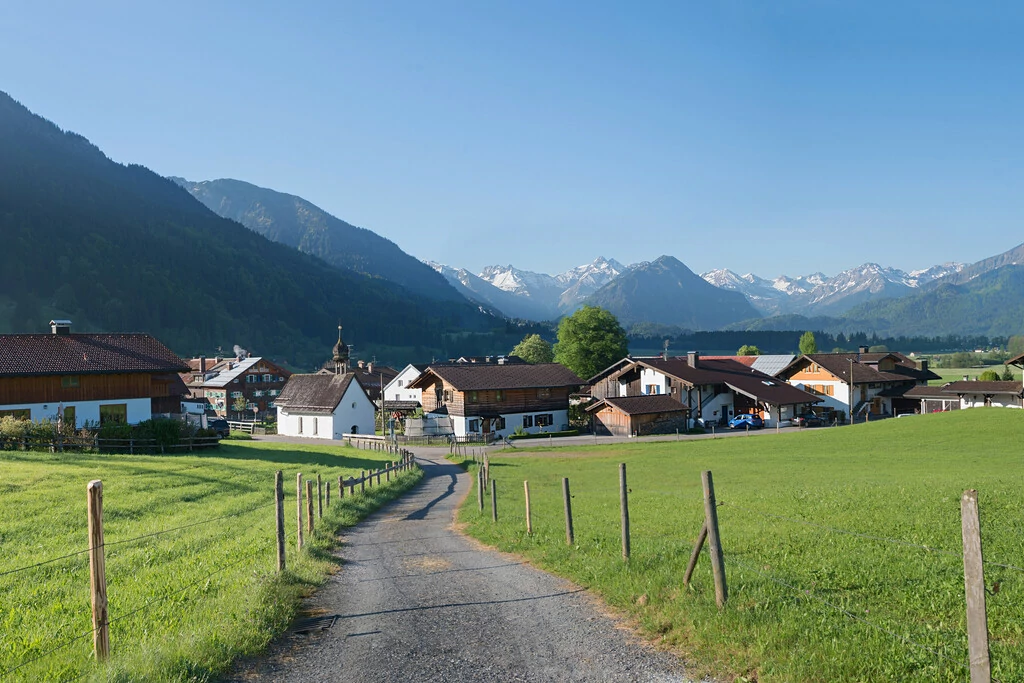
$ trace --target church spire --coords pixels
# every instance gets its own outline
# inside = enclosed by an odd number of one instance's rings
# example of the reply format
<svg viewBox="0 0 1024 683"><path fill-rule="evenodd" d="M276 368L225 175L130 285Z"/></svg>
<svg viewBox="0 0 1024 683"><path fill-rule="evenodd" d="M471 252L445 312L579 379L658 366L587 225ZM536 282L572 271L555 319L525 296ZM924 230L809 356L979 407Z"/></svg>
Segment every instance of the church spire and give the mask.
<svg viewBox="0 0 1024 683"><path fill-rule="evenodd" d="M339 323L338 328L338 340L336 344L333 348L333 359L335 366L335 372L338 374L344 374L348 372L349 350L342 338L342 327Z"/></svg>

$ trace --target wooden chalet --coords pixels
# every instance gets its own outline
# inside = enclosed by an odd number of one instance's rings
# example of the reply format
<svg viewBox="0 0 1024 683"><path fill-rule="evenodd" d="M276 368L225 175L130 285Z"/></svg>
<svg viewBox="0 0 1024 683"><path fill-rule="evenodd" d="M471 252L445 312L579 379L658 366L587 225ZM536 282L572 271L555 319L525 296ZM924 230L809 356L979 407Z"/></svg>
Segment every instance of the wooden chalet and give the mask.
<svg viewBox="0 0 1024 683"><path fill-rule="evenodd" d="M791 386L783 381L730 357L705 358L695 351L678 357L659 356L622 359L589 380L592 397L599 400L632 397L664 395L674 400L685 408L692 421L723 424L736 414L751 413L759 415L769 425L788 420L823 400L819 397Z"/></svg>
<svg viewBox="0 0 1024 683"><path fill-rule="evenodd" d="M672 433L677 430L686 432L689 410L673 397L666 395L643 395L627 397L609 397L600 399L585 409L594 417L594 430L596 434L616 436L640 436Z"/></svg>
<svg viewBox="0 0 1024 683"><path fill-rule="evenodd" d="M0 417L11 416L21 419L62 421L77 426L113 422L134 424L149 419L155 414L180 413L180 400L188 392L178 373L188 371L189 365L152 336L145 334L71 334L71 321L51 321L51 334L18 334L0 335Z"/></svg>
<svg viewBox="0 0 1024 683"><path fill-rule="evenodd" d="M482 435L486 438L505 436L519 428L528 433L564 430L568 428L569 395L584 382L571 371L558 363L538 364L486 364L466 363L430 365L408 388L421 390L423 409L428 418L449 417L455 436Z"/></svg>

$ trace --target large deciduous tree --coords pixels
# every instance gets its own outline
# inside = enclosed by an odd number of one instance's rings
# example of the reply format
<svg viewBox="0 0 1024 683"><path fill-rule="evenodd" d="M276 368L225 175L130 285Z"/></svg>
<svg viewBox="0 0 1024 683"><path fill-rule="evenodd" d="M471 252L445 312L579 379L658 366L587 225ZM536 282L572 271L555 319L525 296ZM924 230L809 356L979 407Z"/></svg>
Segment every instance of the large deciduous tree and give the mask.
<svg viewBox="0 0 1024 683"><path fill-rule="evenodd" d="M533 334L527 336L511 350L511 355L518 356L528 363L532 364L549 363L554 360L554 353L552 345L537 334Z"/></svg>
<svg viewBox="0 0 1024 683"><path fill-rule="evenodd" d="M554 347L554 359L584 379L590 378L605 368L626 356L628 352L628 342L625 332L614 315L601 307L585 306L573 314L562 319L558 329L558 341Z"/></svg>
<svg viewBox="0 0 1024 683"><path fill-rule="evenodd" d="M806 331L801 337L799 341L799 352L802 354L813 354L818 352L815 336L812 331Z"/></svg>
<svg viewBox="0 0 1024 683"><path fill-rule="evenodd" d="M755 345L744 344L746 345L741 346L737 352L737 356L757 356L761 355L761 350Z"/></svg>

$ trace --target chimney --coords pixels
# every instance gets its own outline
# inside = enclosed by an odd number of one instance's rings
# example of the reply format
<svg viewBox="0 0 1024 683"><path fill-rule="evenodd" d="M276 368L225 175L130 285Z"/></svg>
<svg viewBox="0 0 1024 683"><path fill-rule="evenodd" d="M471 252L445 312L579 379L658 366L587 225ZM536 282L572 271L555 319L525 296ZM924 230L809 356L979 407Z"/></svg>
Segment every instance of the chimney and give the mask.
<svg viewBox="0 0 1024 683"><path fill-rule="evenodd" d="M695 351L691 351L687 353L687 361L689 366L693 368L699 368L699 352Z"/></svg>
<svg viewBox="0 0 1024 683"><path fill-rule="evenodd" d="M366 369L368 373L372 374L373 372L373 363L371 362L366 365Z"/></svg>
<svg viewBox="0 0 1024 683"><path fill-rule="evenodd" d="M70 320L50 320L51 333L54 335L66 335L70 334L70 330L72 323Z"/></svg>
<svg viewBox="0 0 1024 683"><path fill-rule="evenodd" d="M920 367L921 371L926 372L928 371L929 367L929 361L927 360L921 360L920 363Z"/></svg>
<svg viewBox="0 0 1024 683"><path fill-rule="evenodd" d="M862 354L870 353L869 352L869 346L865 345L860 345L859 348L858 352Z"/></svg>
<svg viewBox="0 0 1024 683"><path fill-rule="evenodd" d="M205 375L206 370L207 360L205 356L201 355L199 358L199 371Z"/></svg>
<svg viewBox="0 0 1024 683"><path fill-rule="evenodd" d="M965 375L962 376L962 380L965 381L969 381L969 376L965 374Z"/></svg>
<svg viewBox="0 0 1024 683"><path fill-rule="evenodd" d="M358 366L360 369L364 369L366 364L364 360L359 360L358 362Z"/></svg>

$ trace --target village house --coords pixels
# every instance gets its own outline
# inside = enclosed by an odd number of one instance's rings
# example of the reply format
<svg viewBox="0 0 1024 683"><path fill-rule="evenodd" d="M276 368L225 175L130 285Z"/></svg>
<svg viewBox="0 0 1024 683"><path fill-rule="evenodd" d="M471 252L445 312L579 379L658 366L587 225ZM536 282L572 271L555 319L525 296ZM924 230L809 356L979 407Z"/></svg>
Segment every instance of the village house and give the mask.
<svg viewBox="0 0 1024 683"><path fill-rule="evenodd" d="M591 397L598 400L645 396L668 396L683 406L691 426L698 421L722 425L737 414L750 413L760 415L767 426L784 425L795 416L809 409L810 405L820 403L822 399L792 386L731 357L703 357L697 352L690 352L684 357L660 356L622 359L589 380Z"/></svg>
<svg viewBox="0 0 1024 683"><path fill-rule="evenodd" d="M558 363L535 364L515 363L455 363L429 366L409 387L422 391L423 410L428 419L449 418L453 434L458 437L477 436L485 440L509 435L518 429L527 433L568 430L569 394L584 383L574 373Z"/></svg>
<svg viewBox="0 0 1024 683"><path fill-rule="evenodd" d="M600 435L623 436L640 436L669 433L687 430L689 410L673 397L666 395L655 394L626 397L606 397L591 404L585 410L593 416L595 433Z"/></svg>
<svg viewBox="0 0 1024 683"><path fill-rule="evenodd" d="M918 407L919 399L903 396L915 386L926 386L929 380L941 378L929 369L926 360L919 365L902 354L892 352L870 353L862 346L860 351L825 354L812 354L800 356L779 373L778 377L823 399L823 406L847 417L852 413L856 419L868 419L872 416L891 416L913 411Z"/></svg>
<svg viewBox="0 0 1024 683"><path fill-rule="evenodd" d="M320 371L314 374L294 374L289 378L276 402L278 409L278 434L323 439L340 439L349 434L375 434L375 407L359 380L359 373L349 372L349 348L342 340L339 326L339 339L333 350L332 366L335 372Z"/></svg>
<svg viewBox="0 0 1024 683"><path fill-rule="evenodd" d="M79 427L89 424L123 423L134 424L150 419L155 415L179 412L181 398L187 391L178 374L188 369L188 365L159 341L147 334L72 334L70 320L50 321L51 334L0 334L0 417L8 416L36 421L49 420Z"/></svg>
<svg viewBox="0 0 1024 683"><path fill-rule="evenodd" d="M382 400L378 402L378 406L389 418L399 418L422 408L422 390L411 388L411 383L422 374L428 366L424 364L409 364L398 373L384 388Z"/></svg>
<svg viewBox="0 0 1024 683"><path fill-rule="evenodd" d="M1020 381L983 381L965 380L947 383L941 386L916 386L906 392L905 398L919 401L919 405L911 412L928 413L982 407L997 407L1020 408L1024 407L1024 387Z"/></svg>
<svg viewBox="0 0 1024 683"><path fill-rule="evenodd" d="M219 417L256 419L260 418L274 420L276 415L276 401L291 373L268 359L241 353L228 359L199 357L189 361L190 369L181 375L190 391L184 403L189 412L205 407Z"/></svg>

